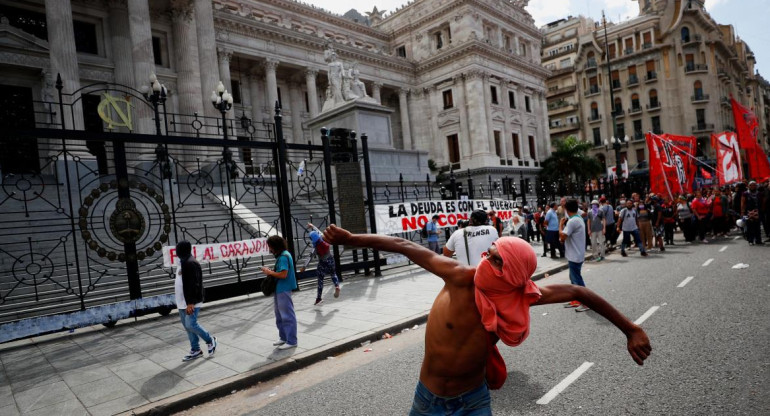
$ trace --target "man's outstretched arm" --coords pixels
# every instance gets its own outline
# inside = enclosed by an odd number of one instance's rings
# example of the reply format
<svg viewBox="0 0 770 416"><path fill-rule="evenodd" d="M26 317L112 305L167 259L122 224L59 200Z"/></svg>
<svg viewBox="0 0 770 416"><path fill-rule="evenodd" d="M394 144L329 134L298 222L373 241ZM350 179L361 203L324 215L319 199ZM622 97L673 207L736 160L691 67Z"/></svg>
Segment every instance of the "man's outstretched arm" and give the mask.
<svg viewBox="0 0 770 416"><path fill-rule="evenodd" d="M475 269L464 265L450 258L438 254L416 243L396 237L372 234L353 234L342 228L332 224L324 230L324 240L331 244L338 245L342 244L360 247L367 247L382 251L393 252L403 254L412 261L430 272L440 277L446 281L461 284L461 282L472 283L471 279L458 280L473 274Z"/></svg>
<svg viewBox="0 0 770 416"><path fill-rule="evenodd" d="M652 348L645 332L642 328L632 322L603 298L585 287L573 285L552 285L540 287L542 297L533 305L539 305L564 302L576 300L598 313L619 328L627 337L627 347L630 354L637 364L642 365L644 360L650 355Z"/></svg>

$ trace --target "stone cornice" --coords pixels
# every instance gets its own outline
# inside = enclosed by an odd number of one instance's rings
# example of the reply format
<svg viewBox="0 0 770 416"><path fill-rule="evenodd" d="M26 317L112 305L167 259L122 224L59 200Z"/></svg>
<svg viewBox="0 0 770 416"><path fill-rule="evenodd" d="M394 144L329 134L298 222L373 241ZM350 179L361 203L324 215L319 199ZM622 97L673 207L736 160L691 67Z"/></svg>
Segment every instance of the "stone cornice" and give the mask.
<svg viewBox="0 0 770 416"><path fill-rule="evenodd" d="M500 63L519 70L524 73L541 77L544 79L550 76L550 70L531 62L524 61L517 56L512 56L484 42L476 40L477 41L469 41L459 45L418 64L417 69L418 73L423 72L459 59L461 57L473 54L480 55L497 61Z"/></svg>
<svg viewBox="0 0 770 416"><path fill-rule="evenodd" d="M268 24L237 15L230 14L214 16L215 27L227 29L230 33L257 39L270 39L301 46L321 52L325 49L328 40L314 35L299 32L286 28ZM361 62L366 62L378 66L412 74L415 69L415 64L406 60L388 55L378 54L342 44L334 43L334 49L340 57ZM231 37L230 46L236 45ZM245 45L238 45L247 48L253 48Z"/></svg>
<svg viewBox="0 0 770 416"><path fill-rule="evenodd" d="M454 12L458 9L466 5L470 5L475 10L479 10L491 15L508 23L513 27L537 39L542 38L541 34L534 24L528 25L524 22L518 20L490 6L483 0L457 0L415 21L409 21L408 23L393 30L393 36L394 38L419 28L431 21L445 16ZM386 20L397 19L399 14L411 7L410 5L389 16ZM521 13L526 16L526 12Z"/></svg>

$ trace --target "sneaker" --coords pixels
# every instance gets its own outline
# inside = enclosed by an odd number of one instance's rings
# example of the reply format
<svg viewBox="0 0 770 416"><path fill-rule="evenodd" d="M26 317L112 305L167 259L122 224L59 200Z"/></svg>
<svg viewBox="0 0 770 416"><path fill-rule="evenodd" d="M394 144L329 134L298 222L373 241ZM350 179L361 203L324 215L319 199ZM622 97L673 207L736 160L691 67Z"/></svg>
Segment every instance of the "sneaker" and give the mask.
<svg viewBox="0 0 770 416"><path fill-rule="evenodd" d="M660 249L661 252L665 252L665 247L661 246Z"/></svg>
<svg viewBox="0 0 770 416"><path fill-rule="evenodd" d="M276 348L279 350L285 350L298 347L297 346L297 344L290 344L286 343Z"/></svg>
<svg viewBox="0 0 770 416"><path fill-rule="evenodd" d="M576 309L575 308L575 312L582 312L589 311L590 309L590 308L584 305L579 305L581 306Z"/></svg>
<svg viewBox="0 0 770 416"><path fill-rule="evenodd" d="M548 255L544 253L544 254L541 255L541 257L548 257Z"/></svg>
<svg viewBox="0 0 770 416"><path fill-rule="evenodd" d="M216 337L212 337L212 342L211 344L207 344L208 350L208 355L210 356L214 355L215 352L218 344L217 342L217 338Z"/></svg>
<svg viewBox="0 0 770 416"><path fill-rule="evenodd" d="M203 354L202 350L198 349L199 350L191 350L188 354L184 356L182 360L183 362L190 361L192 360L203 356Z"/></svg>
<svg viewBox="0 0 770 416"><path fill-rule="evenodd" d="M339 298L341 290L341 288L342 287L339 286L335 287L334 297L337 298Z"/></svg>
<svg viewBox="0 0 770 416"><path fill-rule="evenodd" d="M314 302L314 306L321 306L323 304L323 300L321 299L316 299L315 304Z"/></svg>
<svg viewBox="0 0 770 416"><path fill-rule="evenodd" d="M271 345L276 346L280 346L286 344L286 341L282 340L279 340L275 342Z"/></svg>
<svg viewBox="0 0 770 416"><path fill-rule="evenodd" d="M648 256L648 253L645 251L641 253L641 256L646 257Z"/></svg>
<svg viewBox="0 0 770 416"><path fill-rule="evenodd" d="M567 308L575 308L580 306L580 303L577 301L571 301L569 302L564 304L564 307Z"/></svg>
<svg viewBox="0 0 770 416"><path fill-rule="evenodd" d="M624 257L627 257L628 256L626 252L627 251L621 251L621 255Z"/></svg>

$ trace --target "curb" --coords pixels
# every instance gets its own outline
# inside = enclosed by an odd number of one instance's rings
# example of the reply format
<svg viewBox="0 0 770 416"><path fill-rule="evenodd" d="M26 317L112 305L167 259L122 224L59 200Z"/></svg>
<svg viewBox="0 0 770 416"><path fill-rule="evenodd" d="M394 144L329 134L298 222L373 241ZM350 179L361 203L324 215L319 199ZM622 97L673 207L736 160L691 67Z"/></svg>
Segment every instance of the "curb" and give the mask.
<svg viewBox="0 0 770 416"><path fill-rule="evenodd" d="M136 408L120 414L127 416L155 416L168 415L188 409L200 404L229 395L234 390L240 390L251 387L260 382L267 381L282 376L324 360L328 357L350 351L360 347L363 342L374 342L380 340L386 332L391 334L400 332L404 329L427 322L428 313L426 312L362 334L345 339L290 357L278 362L204 386ZM533 281L541 280L548 274L553 274L568 269L568 264L564 263L543 271L532 276ZM592 257L587 254L586 259Z"/></svg>

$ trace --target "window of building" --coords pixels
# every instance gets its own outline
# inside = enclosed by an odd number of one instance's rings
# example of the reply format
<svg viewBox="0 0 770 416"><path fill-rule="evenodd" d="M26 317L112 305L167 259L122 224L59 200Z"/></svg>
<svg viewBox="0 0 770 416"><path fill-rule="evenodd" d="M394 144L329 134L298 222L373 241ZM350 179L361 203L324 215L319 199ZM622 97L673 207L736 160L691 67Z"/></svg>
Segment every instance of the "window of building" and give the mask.
<svg viewBox="0 0 770 416"><path fill-rule="evenodd" d="M636 65L633 65L628 67L628 83L629 85L633 85L638 84L639 80L638 78L636 69Z"/></svg>
<svg viewBox="0 0 770 416"><path fill-rule="evenodd" d="M525 96L525 108L526 112L532 112L531 107L531 101L529 96Z"/></svg>
<svg viewBox="0 0 770 416"><path fill-rule="evenodd" d="M648 60L650 61L646 61L645 65L647 74L646 73L647 77L648 80L652 79L656 79L657 77L655 66L655 61L653 60Z"/></svg>
<svg viewBox="0 0 770 416"><path fill-rule="evenodd" d="M519 136L517 133L513 133L512 136L513 148L514 156L518 159L522 158L521 157L520 145Z"/></svg>
<svg viewBox="0 0 770 416"><path fill-rule="evenodd" d="M527 51L528 45L524 42L520 42L520 55L526 57L527 55Z"/></svg>
<svg viewBox="0 0 770 416"><path fill-rule="evenodd" d="M407 57L406 52L406 47L404 46L400 46L396 48L396 55L399 57L405 58Z"/></svg>
<svg viewBox="0 0 770 416"><path fill-rule="evenodd" d="M642 128L642 121L640 120L634 120L633 123L634 132L633 132L635 140L639 140L643 139L644 134Z"/></svg>
<svg viewBox="0 0 770 416"><path fill-rule="evenodd" d="M516 107L515 92L513 91L508 91L508 95L509 105L510 108L515 109Z"/></svg>
<svg viewBox="0 0 770 416"><path fill-rule="evenodd" d="M648 32L643 33L642 37L643 41L643 48L646 49L652 47L652 33L648 31Z"/></svg>
<svg viewBox="0 0 770 416"><path fill-rule="evenodd" d="M597 147L602 146L601 129L598 127L594 128L593 129L593 143L595 147Z"/></svg>
<svg viewBox="0 0 770 416"><path fill-rule="evenodd" d="M687 71L691 71L695 69L695 65L694 54L686 54L685 57L685 67Z"/></svg>
<svg viewBox="0 0 770 416"><path fill-rule="evenodd" d="M598 105L596 102L592 102L590 106L591 116L591 120L595 120L599 118L599 114Z"/></svg>
<svg viewBox="0 0 770 416"><path fill-rule="evenodd" d="M509 35L505 35L504 38L504 49L509 52L512 52L511 42L511 38Z"/></svg>
<svg viewBox="0 0 770 416"><path fill-rule="evenodd" d="M611 43L608 47L609 53L609 59L615 59L616 57L616 47L615 43Z"/></svg>
<svg viewBox="0 0 770 416"><path fill-rule="evenodd" d="M231 80L232 92L233 102L236 103L240 103L242 102L242 98L240 82L237 80Z"/></svg>
<svg viewBox="0 0 770 416"><path fill-rule="evenodd" d="M645 154L645 150L644 148L640 148L636 150L636 157L637 163L640 163L645 161L646 159Z"/></svg>
<svg viewBox="0 0 770 416"><path fill-rule="evenodd" d="M75 38L75 44L77 52L93 54L98 54L99 50L98 51L97 29L96 25L92 23L75 20L73 20L73 26Z"/></svg>
<svg viewBox="0 0 770 416"><path fill-rule="evenodd" d="M449 89L442 92L443 103L444 109L454 108L453 102L453 98L452 89Z"/></svg>
<svg viewBox="0 0 770 416"><path fill-rule="evenodd" d="M14 27L20 29L25 32L31 34L40 39L48 40L48 36L46 24L46 17L44 13L40 13L24 9L0 5L0 15L1 15L9 19L9 24Z"/></svg>
<svg viewBox="0 0 770 416"><path fill-rule="evenodd" d="M572 58L570 57L566 57L568 58L561 59L559 64L559 68L561 69L570 67L572 64Z"/></svg>
<svg viewBox="0 0 770 416"><path fill-rule="evenodd" d="M441 49L443 46L443 36L441 32L439 31L440 32L435 32L433 36L436 49Z"/></svg>
<svg viewBox="0 0 770 416"><path fill-rule="evenodd" d="M633 38L626 38L624 41L624 54L628 55L633 53L634 51Z"/></svg>
<svg viewBox="0 0 770 416"><path fill-rule="evenodd" d="M697 80L696 80L693 85L694 96L696 100L699 100L704 98L703 90L701 81Z"/></svg>
<svg viewBox="0 0 770 416"><path fill-rule="evenodd" d="M635 94L632 94L631 103L631 107L632 111L636 111L636 110L640 109L640 103L639 96L637 93L633 93Z"/></svg>
<svg viewBox="0 0 770 416"><path fill-rule="evenodd" d="M282 101L281 88L279 87L277 87L277 94L278 102L280 107L283 108Z"/></svg>
<svg viewBox="0 0 770 416"><path fill-rule="evenodd" d="M529 148L530 158L534 160L537 160L536 153L535 141L535 137L530 135L529 137L528 135Z"/></svg>
<svg viewBox="0 0 770 416"><path fill-rule="evenodd" d="M304 92L304 96L305 108L306 113L310 113L309 100L309 96L307 92Z"/></svg>
<svg viewBox="0 0 770 416"><path fill-rule="evenodd" d="M597 154L596 157L604 170L606 170L606 156L603 154Z"/></svg>
<svg viewBox="0 0 770 416"><path fill-rule="evenodd" d="M650 108L658 108L659 106L657 91L653 89L649 93L649 104Z"/></svg>
<svg viewBox="0 0 770 416"><path fill-rule="evenodd" d="M496 105L499 104L498 99L497 90L496 86L490 86L491 103Z"/></svg>
<svg viewBox="0 0 770 416"><path fill-rule="evenodd" d="M705 109L697 109L696 112L696 118L698 126L702 126L705 125L706 121L705 114Z"/></svg>
<svg viewBox="0 0 770 416"><path fill-rule="evenodd" d="M625 131L625 126L623 122L621 122L616 124L616 130L617 138L623 139L626 136Z"/></svg>
<svg viewBox="0 0 770 416"><path fill-rule="evenodd" d="M622 101L620 97L616 97L614 101L614 111L616 115L623 113L623 110Z"/></svg>
<svg viewBox="0 0 770 416"><path fill-rule="evenodd" d="M652 129L653 133L658 134L662 134L661 126L660 122L660 118L659 116L655 116L651 118Z"/></svg>
<svg viewBox="0 0 770 416"><path fill-rule="evenodd" d="M685 26L686 27L682 27L681 32L681 39L683 43L687 43L690 42L690 33L689 28Z"/></svg>
<svg viewBox="0 0 770 416"><path fill-rule="evenodd" d="M611 79L612 87L613 89L617 89L621 87L621 83L620 79L619 70L615 70L611 72Z"/></svg>
<svg viewBox="0 0 770 416"><path fill-rule="evenodd" d="M596 62L595 55L593 51L591 51L587 53L587 66L591 67L591 66L595 67L596 66Z"/></svg>
<svg viewBox="0 0 770 416"><path fill-rule="evenodd" d="M453 164L460 162L460 153L458 136L456 133L451 135L447 136L447 147L449 154L449 162Z"/></svg>
<svg viewBox="0 0 770 416"><path fill-rule="evenodd" d="M501 152L501 142L500 131L495 130L493 133L495 145L495 154L499 157L501 157L502 153Z"/></svg>

